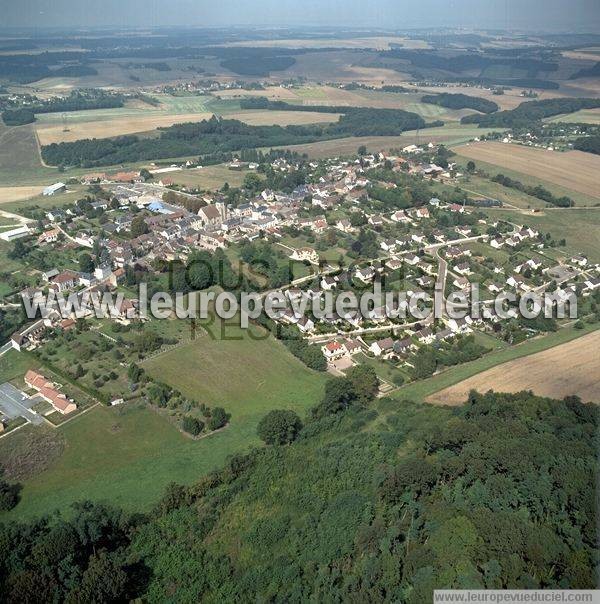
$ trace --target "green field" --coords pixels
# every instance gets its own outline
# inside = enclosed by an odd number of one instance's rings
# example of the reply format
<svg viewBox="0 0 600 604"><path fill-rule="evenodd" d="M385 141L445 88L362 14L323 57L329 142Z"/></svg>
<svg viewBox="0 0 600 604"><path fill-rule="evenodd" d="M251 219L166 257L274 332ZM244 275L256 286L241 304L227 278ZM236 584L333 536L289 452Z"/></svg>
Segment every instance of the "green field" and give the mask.
<svg viewBox="0 0 600 604"><path fill-rule="evenodd" d="M400 401L410 400L416 402L423 402L430 395L502 363L536 353L570 341L587 334L598 329L597 325L588 325L582 330L567 327L541 337L535 338L509 348L503 347L492 352L474 361L450 368L428 379L409 384L400 388L390 395L393 399ZM489 346L489 342L484 343Z"/></svg>
<svg viewBox="0 0 600 604"><path fill-rule="evenodd" d="M230 425L222 431L197 441L185 437L166 418L138 404L117 408L97 407L60 428L66 442L64 454L47 470L24 481L21 503L7 516L12 519L36 516L84 498L108 501L130 510L145 509L157 500L169 482L192 483L212 469L222 466L228 456L244 451L260 442L255 434L258 421L269 410L275 408L295 409L302 415L320 399L325 376L309 370L287 352L283 345L270 338L255 340L238 328L228 326L226 334L230 340L214 339L207 335L144 363L144 368L156 378L174 384L185 394L211 406L222 405L232 414ZM0 458L4 447L12 447L10 437L0 440ZM261 331L253 330L254 336L261 336ZM4 375L15 374L14 369Z"/></svg>
<svg viewBox="0 0 600 604"><path fill-rule="evenodd" d="M582 110L568 114L562 114L543 121L554 122L577 123L584 123L596 125L600 124L600 109L590 109L586 110Z"/></svg>
<svg viewBox="0 0 600 604"><path fill-rule="evenodd" d="M534 227L544 233L549 232L555 240L566 239L567 247L549 248L548 252L556 252L557 256L570 257L579 253L585 253L593 262L600 262L600 209L548 209L543 212L532 214L524 214L518 211L489 209L484 211L495 217Z"/></svg>

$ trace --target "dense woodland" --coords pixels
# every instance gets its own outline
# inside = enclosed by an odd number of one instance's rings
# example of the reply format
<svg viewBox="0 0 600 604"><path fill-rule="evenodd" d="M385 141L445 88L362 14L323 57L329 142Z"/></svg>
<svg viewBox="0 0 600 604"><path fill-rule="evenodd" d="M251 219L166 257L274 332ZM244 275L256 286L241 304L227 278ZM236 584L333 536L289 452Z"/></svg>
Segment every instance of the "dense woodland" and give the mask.
<svg viewBox="0 0 600 604"><path fill-rule="evenodd" d="M41 520L0 524L0 580L6 601L111 602L142 596L147 602L180 601L198 602L270 601L274 602L333 601L422 603L430 600L433 588L594 588L594 564L598 556L595 511L597 408L571 397L559 402L527 394L471 394L465 407L451 409L382 400L375 404L368 374L329 380L323 400L306 419L284 412L273 413L258 427L261 438L270 444L233 459L189 488L171 484L158 504L146 514L128 514L101 504L83 503Z"/></svg>
<svg viewBox="0 0 600 604"><path fill-rule="evenodd" d="M499 109L498 105L492 101L483 98L462 94L442 93L434 95L426 95L422 97L421 102L431 104L433 104L452 109L473 109L482 113L493 113Z"/></svg>
<svg viewBox="0 0 600 604"><path fill-rule="evenodd" d="M574 143L574 148L582 151L596 154L600 154L600 135L595 135L593 136L584 137L577 139Z"/></svg>
<svg viewBox="0 0 600 604"><path fill-rule="evenodd" d="M70 143L57 143L42 147L42 155L45 162L51 165L60 165L90 167L138 161L230 152L239 150L304 143L343 137L375 135L398 135L405 131L426 127L425 121L417 114L400 110L359 108L346 112L336 123L299 126L251 126L237 120L220 119L215 116L202 122L178 124L161 130L158 138L144 138L136 136L124 136L111 139L86 139Z"/></svg>
<svg viewBox="0 0 600 604"><path fill-rule="evenodd" d="M571 113L584 109L600 108L600 99L592 98L556 98L524 102L514 109L502 111L493 114L485 115L476 114L463 117L460 123L476 123L483 127L525 128L545 118Z"/></svg>

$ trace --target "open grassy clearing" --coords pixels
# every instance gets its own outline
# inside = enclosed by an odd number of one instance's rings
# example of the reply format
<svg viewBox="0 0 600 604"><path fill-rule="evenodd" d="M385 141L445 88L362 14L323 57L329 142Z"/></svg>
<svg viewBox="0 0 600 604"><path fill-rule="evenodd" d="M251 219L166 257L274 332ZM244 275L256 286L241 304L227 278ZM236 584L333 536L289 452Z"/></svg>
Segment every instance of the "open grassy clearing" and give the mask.
<svg viewBox="0 0 600 604"><path fill-rule="evenodd" d="M568 114L562 114L543 121L554 122L577 123L584 123L597 125L600 124L600 109L587 109Z"/></svg>
<svg viewBox="0 0 600 604"><path fill-rule="evenodd" d="M227 114L227 119L235 119L254 126L271 125L278 125L282 126L293 125L301 125L336 122L339 118L341 114L295 111L248 110Z"/></svg>
<svg viewBox="0 0 600 604"><path fill-rule="evenodd" d="M489 389L501 392L518 392L524 390L531 390L537 395L559 399L569 395L579 395L584 402L600 402L600 353L600 331L597 330L581 338L517 360L510 361L478 374L453 386L444 389L427 398L427 402L448 405L461 405L467 399L469 391L473 389L483 393Z"/></svg>
<svg viewBox="0 0 600 604"><path fill-rule="evenodd" d="M529 340L514 346L494 351L477 360L450 368L430 378L401 387L390 396L394 399L400 401L409 400L417 402L425 402L428 397L442 389L447 388L500 364L534 354L571 341L581 337L598 329L598 325L588 326L582 330L578 330L571 327L567 327L555 332Z"/></svg>
<svg viewBox="0 0 600 604"><path fill-rule="evenodd" d="M534 227L544 233L549 232L555 240L559 241L564 237L567 246L548 249L548 253L555 253L557 257L570 258L579 253L584 253L594 262L600 262L600 209L575 209L549 209L534 214L530 213L525 214L519 211L487 209L485 211L494 217Z"/></svg>
<svg viewBox="0 0 600 604"><path fill-rule="evenodd" d="M216 327L212 327L216 340L206 335L145 362L143 367L156 378L171 383L187 395L212 406L221 405L233 414L230 425L222 431L197 441L187 438L162 416L136 402L117 408L98 407L60 428L66 444L62 455L46 470L25 479L21 503L9 514L9 518L33 517L82 499L105 500L130 510L146 509L157 500L169 482L191 483L207 472L222 465L228 456L242 452L259 442L255 434L258 421L269 410L275 408L294 409L302 415L321 398L325 376L309 370L287 352L284 346L271 338L255 340L250 336L263 337L262 330L243 331L235 327L227 327L226 340ZM10 446L11 438L0 440L0 458L3 446Z"/></svg>
<svg viewBox="0 0 600 604"><path fill-rule="evenodd" d="M600 156L578 151L572 151L561 153L526 147L518 144L509 145L495 142L482 142L454 147L454 151L464 157L489 163L497 166L500 170L507 169L522 173L539 179L542 183L546 182L593 197L600 200L600 187L598 187L598 175L600 171Z"/></svg>
<svg viewBox="0 0 600 604"><path fill-rule="evenodd" d="M179 184L191 187L197 187L202 189L211 190L219 189L227 182L232 186L237 187L241 185L248 170L240 171L228 169L226 165L220 164L194 169L177 171L168 173L166 177L170 178L175 184Z"/></svg>
<svg viewBox="0 0 600 604"><path fill-rule="evenodd" d="M545 208L549 206L546 202L515 189L508 188L484 178L474 175L468 177L468 180L462 181L459 187L474 197L480 196L500 200L505 204L515 206L522 209L537 208Z"/></svg>

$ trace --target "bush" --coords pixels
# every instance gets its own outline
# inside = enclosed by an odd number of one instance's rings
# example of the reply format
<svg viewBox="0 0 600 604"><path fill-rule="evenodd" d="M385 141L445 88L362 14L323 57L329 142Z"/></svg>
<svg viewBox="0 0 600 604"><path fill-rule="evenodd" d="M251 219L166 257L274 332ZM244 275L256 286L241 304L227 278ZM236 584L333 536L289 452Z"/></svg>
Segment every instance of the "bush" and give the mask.
<svg viewBox="0 0 600 604"><path fill-rule="evenodd" d="M208 421L208 428L212 431L216 430L224 426L229 422L230 414L226 413L224 409L220 407L215 407L212 411L210 417Z"/></svg>

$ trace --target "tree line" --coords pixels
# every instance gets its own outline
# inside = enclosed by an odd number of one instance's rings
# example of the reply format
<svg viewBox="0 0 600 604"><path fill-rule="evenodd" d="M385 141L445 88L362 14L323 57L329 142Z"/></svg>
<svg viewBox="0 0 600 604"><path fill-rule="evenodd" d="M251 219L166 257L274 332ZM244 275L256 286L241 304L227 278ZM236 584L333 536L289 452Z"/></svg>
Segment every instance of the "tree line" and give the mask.
<svg viewBox="0 0 600 604"><path fill-rule="evenodd" d="M434 95L426 95L421 98L421 102L429 104L433 104L452 109L473 109L486 114L495 112L500 108L495 102L479 97L462 94L442 93Z"/></svg>

